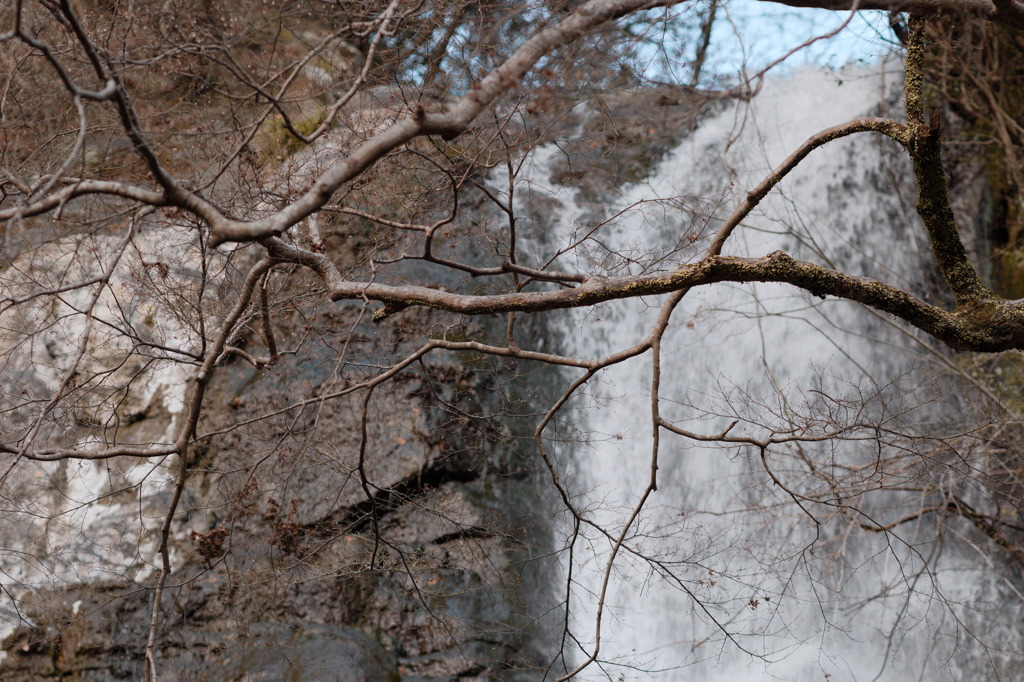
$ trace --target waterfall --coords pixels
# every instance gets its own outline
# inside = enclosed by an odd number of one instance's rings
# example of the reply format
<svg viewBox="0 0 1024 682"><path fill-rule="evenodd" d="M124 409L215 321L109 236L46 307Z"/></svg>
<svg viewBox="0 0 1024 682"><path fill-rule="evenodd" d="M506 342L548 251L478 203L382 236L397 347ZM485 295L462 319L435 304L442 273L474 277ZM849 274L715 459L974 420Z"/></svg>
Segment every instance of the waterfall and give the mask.
<svg viewBox="0 0 1024 682"><path fill-rule="evenodd" d="M769 478L754 449L697 443L663 432L658 487L630 532L630 544L662 562L661 567L623 552L616 561L603 620L601 656L579 679L644 680L940 680L985 658L976 652L959 601L979 609L977 582L986 580L981 559L931 541L935 532L909 524L899 530L903 542L858 528L858 522L814 524L821 507L802 509ZM915 372L922 355L916 336L885 317L846 301L814 298L785 285L719 285L691 291L677 310L663 343L662 414L683 429L715 435L737 420L730 434L762 437L797 420L822 418L861 404L877 420L936 394L925 373ZM548 251L579 241L599 222L622 212L558 261L559 269L593 272L596 265L617 273L664 269L704 248L719 222L766 173L813 133L862 115L900 116L901 65L886 62L840 71L803 70L768 82L750 103L735 103L705 120L639 184L628 186L600 209L585 205L576 192L549 180L562 152L551 145L535 152L526 173L532 197L544 196L550 209ZM770 196L734 236L725 255L761 256L777 249L857 275L876 277L923 295L930 274L926 238L913 209L915 189L908 161L894 143L879 136L860 135L831 143L810 155ZM576 506L615 534L621 529L649 478L651 361L649 353L612 367L586 387L562 420L567 443L555 450ZM565 354L597 359L637 342L650 330L661 300L653 298L620 302L564 314L555 321ZM588 652L593 645L594 613L611 542L590 528L573 544L570 628ZM808 443L810 455L841 464L870 458L871 441ZM939 419L950 406L940 403L917 409L910 420ZM799 467L775 460L780 479L794 477Z"/></svg>

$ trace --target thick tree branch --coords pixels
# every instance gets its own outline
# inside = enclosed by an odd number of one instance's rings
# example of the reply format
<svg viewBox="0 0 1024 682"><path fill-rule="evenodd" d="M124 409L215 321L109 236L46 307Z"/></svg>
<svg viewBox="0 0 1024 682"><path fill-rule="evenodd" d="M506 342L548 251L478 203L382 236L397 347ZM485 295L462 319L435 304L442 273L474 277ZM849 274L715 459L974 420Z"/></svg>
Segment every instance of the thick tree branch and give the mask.
<svg viewBox="0 0 1024 682"><path fill-rule="evenodd" d="M161 206L167 203L165 195L161 192L131 185L123 182L99 180L76 180L70 184L31 203L0 210L0 220L14 219L34 216L46 213L77 197L92 194L101 194L121 197L154 206Z"/></svg>
<svg viewBox="0 0 1024 682"><path fill-rule="evenodd" d="M698 286L722 282L770 282L790 284L823 298L832 296L858 302L880 311L894 315L937 338L953 349L992 352L1010 349L1024 349L1024 301L1007 301L990 295L967 301L951 312L929 304L898 288L869 278L857 277L799 260L779 251L760 258L725 257L710 255L699 261L681 266L673 273L620 277L592 277L579 286L550 291L482 295L462 294L417 285L392 285L344 280L327 257L298 249L276 239L264 241L272 258L309 267L320 275L332 300L367 300L380 302L394 310L420 306L473 315L513 312L529 312L589 306L613 300L671 293Z"/></svg>
<svg viewBox="0 0 1024 682"><path fill-rule="evenodd" d="M175 454L176 450L173 446L164 446L156 447L144 444L138 445L125 445L99 450L87 450L78 448L64 449L48 449L26 452L22 457L29 460L42 461L57 461L69 459L98 461L122 457L133 457L153 459ZM11 454L19 454L19 450L9 445L0 444L0 452Z"/></svg>
<svg viewBox="0 0 1024 682"><path fill-rule="evenodd" d="M211 204L194 195L180 198L180 205L194 212L208 222L211 228L213 246L232 241L253 241L280 234L324 206L339 187L363 173L386 154L419 136L436 135L451 139L464 132L478 116L501 96L516 88L521 80L541 58L558 48L570 43L596 28L630 14L655 7L675 5L678 0L591 0L578 8L561 22L543 29L522 44L508 59L478 82L447 111L440 113L427 113L420 109L363 143L345 158L333 164L304 195L274 215L262 220L247 222L227 219Z"/></svg>

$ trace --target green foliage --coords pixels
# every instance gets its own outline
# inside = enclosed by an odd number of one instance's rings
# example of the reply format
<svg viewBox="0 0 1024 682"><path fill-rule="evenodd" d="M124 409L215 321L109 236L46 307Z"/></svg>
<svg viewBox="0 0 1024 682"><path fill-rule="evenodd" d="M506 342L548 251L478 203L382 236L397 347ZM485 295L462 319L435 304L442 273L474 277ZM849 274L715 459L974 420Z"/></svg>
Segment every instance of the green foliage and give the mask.
<svg viewBox="0 0 1024 682"><path fill-rule="evenodd" d="M1024 248L1005 247L994 252L996 271L999 280L1000 294L1012 299L1024 298Z"/></svg>
<svg viewBox="0 0 1024 682"><path fill-rule="evenodd" d="M260 147L258 162L262 165L270 163L279 163L298 151L304 144L300 138L295 136L285 123L284 118L280 115L275 115L264 123L259 135ZM316 131L326 118L326 111L321 110L314 114L290 119L291 128L306 137Z"/></svg>

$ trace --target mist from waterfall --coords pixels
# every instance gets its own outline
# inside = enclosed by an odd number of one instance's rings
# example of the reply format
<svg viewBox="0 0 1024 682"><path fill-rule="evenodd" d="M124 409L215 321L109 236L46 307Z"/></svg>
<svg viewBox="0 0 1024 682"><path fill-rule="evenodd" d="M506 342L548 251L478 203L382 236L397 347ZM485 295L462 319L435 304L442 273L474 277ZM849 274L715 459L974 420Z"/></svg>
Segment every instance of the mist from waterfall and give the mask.
<svg viewBox="0 0 1024 682"><path fill-rule="evenodd" d="M578 678L622 680L942 680L985 665L984 654L975 653L963 611L998 616L1001 589L978 556L935 542L928 524L901 528L902 545L887 534L858 531L858 521L815 525L816 508L804 509L769 479L754 448L705 445L663 432L658 487L629 535L629 543L660 564L623 553L617 560L606 605L600 659ZM921 430L951 407L927 373L916 336L887 317L839 299L820 300L783 285L718 284L690 292L676 311L663 343L662 416L683 428L711 436L737 422L730 434L761 437L859 400L875 418L923 401L924 407L909 413ZM596 265L616 274L664 269L704 249L722 218L775 166L812 133L865 114L900 117L901 64L890 62L839 71L803 70L768 82L751 103L735 103L702 122L642 183L624 188L604 206L586 205L572 189L551 182L552 168L562 153L555 145L536 151L526 172L531 197L544 196L552 211L548 251L583 239L594 225L625 211L558 260L559 269L592 272ZM857 135L816 150L779 186L733 237L724 254L758 257L778 249L849 273L878 278L924 296L931 267L925 236L914 211L914 187L909 162L894 142L880 136ZM566 442L555 450L577 507L617 534L649 478L651 361L649 353L608 369L592 382L561 419ZM635 343L649 333L662 299L649 298L566 312L557 321L562 353L596 359ZM611 542L589 528L572 551L571 630L588 652L593 645L594 613ZM863 459L870 442L807 444L814 457ZM775 462L783 479L791 473L786 462Z"/></svg>

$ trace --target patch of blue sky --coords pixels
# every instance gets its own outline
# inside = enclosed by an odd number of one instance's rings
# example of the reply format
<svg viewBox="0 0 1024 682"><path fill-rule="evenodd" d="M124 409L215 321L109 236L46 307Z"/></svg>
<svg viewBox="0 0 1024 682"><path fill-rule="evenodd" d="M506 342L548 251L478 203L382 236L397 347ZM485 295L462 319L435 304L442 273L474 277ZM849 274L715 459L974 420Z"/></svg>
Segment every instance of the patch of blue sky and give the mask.
<svg viewBox="0 0 1024 682"><path fill-rule="evenodd" d="M720 9L712 35L712 42L705 69L708 74L726 77L745 68L748 74L755 73L793 49L817 36L826 35L840 26L849 18L849 13L815 9L799 9L761 0L738 0L726 3ZM854 63L873 63L901 49L889 27L887 12L862 11L856 13L843 30L835 36L817 41L795 54L774 70L782 73L810 64L826 67L837 68Z"/></svg>
<svg viewBox="0 0 1024 682"><path fill-rule="evenodd" d="M888 12L860 11L850 18L849 13L817 9L794 8L764 0L721 0L713 27L712 40L701 73L700 84L705 87L718 87L735 84L744 72L750 76L816 37L829 34L847 22L846 26L836 35L815 41L772 69L773 75L784 75L809 64L827 68L839 68L851 64L870 64L902 50L889 25ZM687 17L687 28L675 33L666 32L672 39L651 42L659 48L640 69L653 81L688 82L700 27L694 24L693 6L689 5L684 12L677 9L677 21Z"/></svg>

